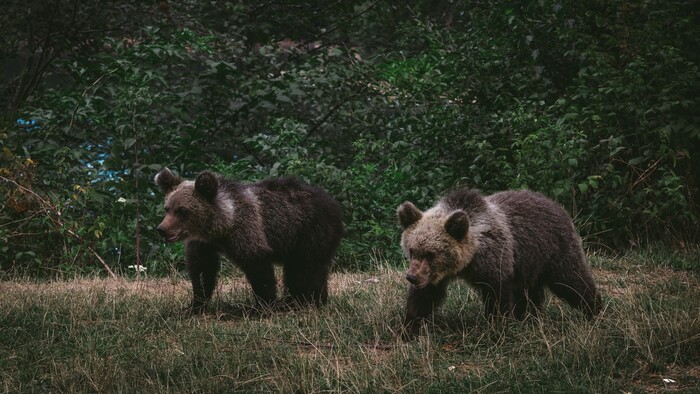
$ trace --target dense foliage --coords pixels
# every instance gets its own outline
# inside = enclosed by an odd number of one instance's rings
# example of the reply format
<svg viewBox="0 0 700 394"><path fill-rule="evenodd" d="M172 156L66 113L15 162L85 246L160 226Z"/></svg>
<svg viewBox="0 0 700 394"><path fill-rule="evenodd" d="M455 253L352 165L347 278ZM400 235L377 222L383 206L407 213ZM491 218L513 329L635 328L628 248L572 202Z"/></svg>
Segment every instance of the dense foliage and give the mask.
<svg viewBox="0 0 700 394"><path fill-rule="evenodd" d="M326 188L344 204L348 234L337 260L342 268L367 268L372 256L398 255L395 207L406 199L426 208L446 189L465 184L485 191L529 187L555 198L571 212L587 242L622 247L660 240L678 248L698 238L700 167L696 156L700 151L700 27L697 12L684 1L449 1L383 1L295 2L277 1L145 2L11 1L1 16L0 57L6 77L0 83L0 249L2 270L48 274L107 268L118 271L138 263L162 272L181 260L181 248L164 248L153 230L160 220L162 198L152 184L152 176L165 165L190 178L207 167L245 181L292 173Z"/></svg>

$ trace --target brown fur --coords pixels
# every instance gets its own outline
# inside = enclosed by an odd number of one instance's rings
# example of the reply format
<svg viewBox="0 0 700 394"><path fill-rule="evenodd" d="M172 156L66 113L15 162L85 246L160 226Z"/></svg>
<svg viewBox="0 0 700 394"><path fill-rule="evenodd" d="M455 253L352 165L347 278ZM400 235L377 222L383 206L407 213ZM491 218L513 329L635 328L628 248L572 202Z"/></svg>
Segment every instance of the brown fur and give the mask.
<svg viewBox="0 0 700 394"><path fill-rule="evenodd" d="M448 283L455 278L462 278L478 290L484 302L486 316L498 314L522 319L532 307L538 308L544 300L544 288L548 287L553 293L591 317L599 312L602 303L581 245L581 241L567 213L560 205L538 193L526 190L501 192L485 197L473 190L463 189L448 194L427 212L423 212L407 201L397 209L398 220L403 230L401 246L410 263L406 276L410 284L404 325L409 336L418 332L421 321L429 317L445 298Z"/></svg>
<svg viewBox="0 0 700 394"><path fill-rule="evenodd" d="M322 189L304 183L294 178L277 178L249 184L236 182L207 171L201 173L194 182L182 180L166 168L156 175L155 181L165 194L165 217L158 227L159 232L167 242L184 241L186 265L192 282L194 295L191 311L199 313L210 298L216 286L221 254L225 255L242 269L248 280L258 303L270 305L276 298L276 285L273 263L283 264L285 286L293 304L313 303L318 306L326 302L328 293L327 282L331 262L344 232L340 205Z"/></svg>

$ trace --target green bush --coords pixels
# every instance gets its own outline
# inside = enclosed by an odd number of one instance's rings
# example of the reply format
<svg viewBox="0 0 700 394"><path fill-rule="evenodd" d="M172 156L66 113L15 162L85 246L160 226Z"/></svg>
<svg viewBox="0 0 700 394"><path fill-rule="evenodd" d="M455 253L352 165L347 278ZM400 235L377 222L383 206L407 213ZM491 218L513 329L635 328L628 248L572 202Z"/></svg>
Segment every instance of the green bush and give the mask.
<svg viewBox="0 0 700 394"><path fill-rule="evenodd" d="M426 209L445 191L465 184L489 193L503 189L529 187L549 195L567 207L588 242L622 248L660 240L674 247L698 240L700 169L696 155L700 150L700 116L696 112L700 73L697 46L700 29L683 1L527 2L490 1L437 4L431 1L288 5L273 1L265 7L245 1L199 4L163 2L162 9L137 1L57 8L47 2L11 3L0 25L13 27L0 42L0 56L25 65L16 75L0 82L0 97L7 110L0 118L0 208L0 266L3 271L49 275L110 269L123 272L139 261L158 274L180 267L181 249L163 246L153 229L160 222L162 198L150 180L163 165L190 179L207 167L245 181L292 173L329 190L343 204L348 234L337 259L339 268L368 268L375 257L399 258L398 234L394 210L407 199Z"/></svg>

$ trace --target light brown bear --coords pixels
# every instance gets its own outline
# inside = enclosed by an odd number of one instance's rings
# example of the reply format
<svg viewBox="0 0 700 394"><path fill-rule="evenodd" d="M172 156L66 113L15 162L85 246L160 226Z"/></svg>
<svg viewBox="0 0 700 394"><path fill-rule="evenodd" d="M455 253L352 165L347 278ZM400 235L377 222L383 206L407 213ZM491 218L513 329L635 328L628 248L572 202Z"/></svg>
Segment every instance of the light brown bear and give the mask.
<svg viewBox="0 0 700 394"><path fill-rule="evenodd" d="M194 296L191 307L192 313L201 313L205 304L211 297L216 286L221 254L225 255L243 271L252 288L257 305L272 305L276 299L276 282L273 263L282 263L284 282L289 297L287 305L312 304L319 306L326 302L328 294L327 282L332 259L344 234L340 204L322 189L309 185L295 178L276 178L253 183L240 183L207 171L198 175L195 181L185 181L166 168L156 175L155 182L165 194L165 217L157 229L166 242L184 241L186 266L192 283Z"/></svg>
<svg viewBox="0 0 700 394"><path fill-rule="evenodd" d="M590 319L600 311L602 302L583 252L581 241L567 212L557 203L536 192L524 190L501 192L484 197L477 190L461 189L447 194L432 208L423 212L407 201L397 209L398 220L402 228L401 248L411 263L405 277L410 282L404 326L407 336L415 335L419 330L421 321L429 317L444 299L449 282L456 278L462 278L478 290L484 302L487 318L497 314L523 319L531 306L538 307L543 303L545 287L574 307L581 309Z"/></svg>

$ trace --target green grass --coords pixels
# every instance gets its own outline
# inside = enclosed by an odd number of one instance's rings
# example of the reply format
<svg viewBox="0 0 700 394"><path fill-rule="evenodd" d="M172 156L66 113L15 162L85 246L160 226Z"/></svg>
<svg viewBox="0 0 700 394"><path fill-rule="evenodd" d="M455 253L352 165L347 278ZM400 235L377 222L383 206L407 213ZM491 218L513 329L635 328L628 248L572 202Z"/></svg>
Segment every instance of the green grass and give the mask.
<svg viewBox="0 0 700 394"><path fill-rule="evenodd" d="M179 312L189 301L189 284L181 279L81 279L41 283L24 280L0 282L0 390L6 392L229 392L234 391L321 392L640 392L664 390L700 392L700 279L696 271L678 270L676 259L666 266L658 254L651 256L637 253L612 258L595 254L591 259L607 305L601 318L589 323L559 301L550 297L541 316L521 322L490 323L481 315L482 305L473 292L459 282L451 285L448 299L430 327L416 340L408 344L396 339L403 311L406 288L401 271L387 268L363 274L334 273L330 303L320 310L282 312L263 317L232 314L232 305L248 303L249 289L235 270L225 278L206 316L186 317Z"/></svg>

